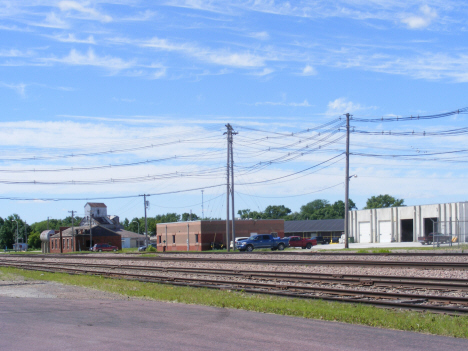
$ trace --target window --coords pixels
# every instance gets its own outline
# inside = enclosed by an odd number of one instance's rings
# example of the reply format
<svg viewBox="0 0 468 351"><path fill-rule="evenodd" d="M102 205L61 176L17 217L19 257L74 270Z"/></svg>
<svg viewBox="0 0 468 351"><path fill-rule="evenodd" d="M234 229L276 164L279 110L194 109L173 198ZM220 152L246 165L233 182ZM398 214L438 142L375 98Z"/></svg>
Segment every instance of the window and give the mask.
<svg viewBox="0 0 468 351"><path fill-rule="evenodd" d="M52 240L51 243L51 249L54 249L54 240Z"/></svg>
<svg viewBox="0 0 468 351"><path fill-rule="evenodd" d="M199 234L195 234L195 242L198 243L199 241Z"/></svg>
<svg viewBox="0 0 468 351"><path fill-rule="evenodd" d="M172 235L172 242L174 245L175 241L175 235Z"/></svg>
<svg viewBox="0 0 468 351"><path fill-rule="evenodd" d="M158 243L161 244L161 236L159 236L158 239Z"/></svg>
<svg viewBox="0 0 468 351"><path fill-rule="evenodd" d="M63 239L62 248L65 248L65 239Z"/></svg>
<svg viewBox="0 0 468 351"><path fill-rule="evenodd" d="M67 249L69 249L69 240L67 237L66 241L67 239Z"/></svg>

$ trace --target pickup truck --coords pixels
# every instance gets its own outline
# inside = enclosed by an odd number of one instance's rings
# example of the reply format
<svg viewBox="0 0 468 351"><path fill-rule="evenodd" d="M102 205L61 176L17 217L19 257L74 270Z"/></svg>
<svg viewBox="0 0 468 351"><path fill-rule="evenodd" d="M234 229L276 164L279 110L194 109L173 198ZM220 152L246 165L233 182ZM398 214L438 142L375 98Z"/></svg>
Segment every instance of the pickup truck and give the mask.
<svg viewBox="0 0 468 351"><path fill-rule="evenodd" d="M312 247L317 245L317 240L313 239L302 238L298 236L292 236L290 237L289 238L289 246L292 247L300 247L303 249L311 249Z"/></svg>
<svg viewBox="0 0 468 351"><path fill-rule="evenodd" d="M418 242L419 242L423 245L427 244L429 245L433 243L434 241L438 245L441 243L448 243L452 241L452 236L450 235L445 235L440 233L429 233L428 235L418 237ZM434 234L435 234L435 238L434 235Z"/></svg>
<svg viewBox="0 0 468 351"><path fill-rule="evenodd" d="M272 250L282 250L289 246L289 240L286 238L277 238L270 234L256 234L249 237L248 239L240 241L236 243L236 249L243 251L251 252L255 249L262 248L269 248Z"/></svg>

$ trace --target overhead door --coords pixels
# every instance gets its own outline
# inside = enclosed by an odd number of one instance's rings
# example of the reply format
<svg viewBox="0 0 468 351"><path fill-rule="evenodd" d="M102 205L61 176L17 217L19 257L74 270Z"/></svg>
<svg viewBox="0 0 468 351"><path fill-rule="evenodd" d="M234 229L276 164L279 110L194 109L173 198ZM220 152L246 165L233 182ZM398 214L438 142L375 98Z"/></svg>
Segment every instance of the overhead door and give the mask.
<svg viewBox="0 0 468 351"><path fill-rule="evenodd" d="M371 241L371 231L370 222L360 222L359 225L359 242L362 243L370 243Z"/></svg>
<svg viewBox="0 0 468 351"><path fill-rule="evenodd" d="M392 238L391 231L391 221L380 221L379 223L379 227L380 243L390 243Z"/></svg>

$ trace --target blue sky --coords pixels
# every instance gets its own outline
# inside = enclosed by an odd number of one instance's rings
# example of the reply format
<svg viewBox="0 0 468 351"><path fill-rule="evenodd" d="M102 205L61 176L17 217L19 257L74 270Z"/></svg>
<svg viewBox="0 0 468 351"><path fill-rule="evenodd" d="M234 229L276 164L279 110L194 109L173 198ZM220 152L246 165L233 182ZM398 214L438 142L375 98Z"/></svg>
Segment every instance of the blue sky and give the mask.
<svg viewBox="0 0 468 351"><path fill-rule="evenodd" d="M150 196L149 216L170 212L194 212L201 216L201 191L204 187L204 216L225 217L225 123L235 127L236 209L263 210L268 204L284 204L296 212L303 204L320 197L334 203L344 197L344 132L339 117L350 112L355 118L430 115L466 107L468 74L467 21L468 5L461 1L410 1L388 0L360 1L140 1L134 0L86 1L4 0L0 2L0 103L3 117L0 122L0 217L16 213L30 223L48 218L64 218L71 209L82 215L86 197L107 203L108 213L130 218L143 216L143 200L133 195L168 193L191 189L195 191ZM402 199L409 205L467 200L465 152L458 152L468 144L464 132L442 136L438 132L466 127L465 114L456 114L445 118L387 123L350 122L359 131L416 131L412 136L351 134L351 152L392 156L388 157L351 156L351 174L359 175L351 181L350 196L361 209L370 196L387 193ZM433 152L444 152L436 158L424 155ZM334 127L311 130L330 122ZM46 199L77 199L68 201L50 201ZM120 200L105 198L131 196ZM436 135L417 135L426 131Z"/></svg>

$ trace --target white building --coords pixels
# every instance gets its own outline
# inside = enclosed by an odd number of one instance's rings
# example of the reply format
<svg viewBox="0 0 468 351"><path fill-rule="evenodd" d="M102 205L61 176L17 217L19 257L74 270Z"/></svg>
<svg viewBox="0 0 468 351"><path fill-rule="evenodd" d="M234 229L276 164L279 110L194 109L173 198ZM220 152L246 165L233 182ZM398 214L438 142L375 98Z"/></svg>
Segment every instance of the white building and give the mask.
<svg viewBox="0 0 468 351"><path fill-rule="evenodd" d="M418 236L423 236L433 232L454 236L458 242L468 242L468 202L451 203L430 205L408 206L349 211L349 236L354 238L354 242L365 243L414 242L418 242Z"/></svg>

